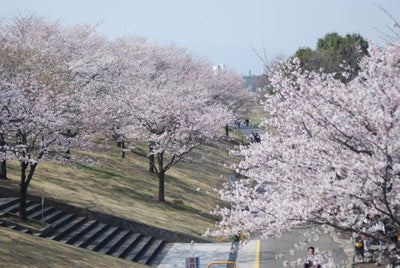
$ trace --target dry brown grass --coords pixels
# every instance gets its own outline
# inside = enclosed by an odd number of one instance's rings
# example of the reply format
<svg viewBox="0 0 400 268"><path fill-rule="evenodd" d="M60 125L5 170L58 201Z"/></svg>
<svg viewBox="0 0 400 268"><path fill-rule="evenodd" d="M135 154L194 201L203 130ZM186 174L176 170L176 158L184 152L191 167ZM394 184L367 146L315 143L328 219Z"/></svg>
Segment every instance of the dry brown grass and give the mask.
<svg viewBox="0 0 400 268"><path fill-rule="evenodd" d="M51 240L40 238L10 230L0 227L0 267L25 268L33 268L37 267L44 268L49 267L53 268L66 267L72 267L77 268L81 267L90 268L103 268L115 267L145 268L146 266L90 251L74 247Z"/></svg>
<svg viewBox="0 0 400 268"><path fill-rule="evenodd" d="M229 161L227 150L223 150L210 146L203 146L199 149L207 154L202 160L195 163L188 161L183 161L167 172L166 181L166 203L157 202L158 179L156 175L148 172L148 165L147 158L137 153L127 153L126 158L122 160L119 149L114 144L108 143L106 148L87 153L92 155L99 163L90 167L79 165L61 165L53 163L40 163L29 188L29 193L39 195L43 191L46 198L56 199L77 206L86 208L162 228L199 237L209 228L213 228L217 219L209 213L220 201L213 188L222 186L221 174L227 175L233 172L222 164ZM8 166L8 173L10 180L3 182L7 187L18 189L19 171L17 162L10 162ZM199 151L193 153L192 158L199 159Z"/></svg>

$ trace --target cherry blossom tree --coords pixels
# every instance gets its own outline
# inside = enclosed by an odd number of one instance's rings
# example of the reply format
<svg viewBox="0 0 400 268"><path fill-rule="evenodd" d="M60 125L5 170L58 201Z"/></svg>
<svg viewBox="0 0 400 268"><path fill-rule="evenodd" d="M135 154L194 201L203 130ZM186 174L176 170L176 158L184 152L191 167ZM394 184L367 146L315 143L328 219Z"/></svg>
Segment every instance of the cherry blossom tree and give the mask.
<svg viewBox="0 0 400 268"><path fill-rule="evenodd" d="M236 233L241 230L249 234L258 232L265 236L276 236L294 227L308 223L318 224L328 229L342 230L359 233L367 230L387 248L395 257L400 258L400 247L393 238L400 234L400 152L399 148L400 132L400 42L396 41L384 48L376 46L370 41L369 57L364 57L360 64L360 74L347 84L334 79L335 75L314 72L302 71L297 60L287 63L275 69L270 78L274 89L274 94L266 97L264 105L267 118L264 124L269 130L262 138L261 142L241 147L238 154L245 158L236 168L243 177L220 191L222 199L230 202L230 206L216 208L215 213L221 216L219 233ZM365 226L366 215L376 216L375 225ZM377 232L384 227L385 232Z"/></svg>
<svg viewBox="0 0 400 268"><path fill-rule="evenodd" d="M92 106L86 101L96 94L90 94L98 88L97 75L89 68L100 64L94 64L81 54L93 56L87 48L99 49L99 44L104 44L101 38L92 36L93 30L86 27L64 30L55 23L48 23L42 18L34 16L15 17L12 22L4 26L1 32L0 63L0 117L1 123L0 132L4 138L2 145L2 160L10 159L19 161L21 174L20 181L20 204L19 213L22 219L26 219L26 198L28 187L40 161L59 161L72 160L69 154L70 149L78 145L83 146L89 146L87 137L93 132L92 126L96 125L96 117L92 116Z"/></svg>
<svg viewBox="0 0 400 268"><path fill-rule="evenodd" d="M200 61L195 59L183 50L175 47L148 44L145 40L131 39L121 39L116 42L114 51L119 51L119 62L125 64L118 83L119 89L113 97L123 115L120 122L120 134L126 139L146 143L149 148L148 158L150 162L150 166L158 176L159 184L158 198L159 202L165 202L165 173L191 151L203 143L217 139L222 135L220 128L232 119L231 112L223 104L213 101L208 83L213 77L210 66Z"/></svg>
<svg viewBox="0 0 400 268"><path fill-rule="evenodd" d="M249 106L252 104L256 97L256 95L252 92L244 90L244 82L243 78L236 73L232 71L225 68L214 70L214 76L207 80L209 84L209 92L213 101L217 103L221 103L228 107L234 114L235 118L239 118L245 116L249 109ZM229 134L229 129L227 124L225 127L225 133L227 137Z"/></svg>

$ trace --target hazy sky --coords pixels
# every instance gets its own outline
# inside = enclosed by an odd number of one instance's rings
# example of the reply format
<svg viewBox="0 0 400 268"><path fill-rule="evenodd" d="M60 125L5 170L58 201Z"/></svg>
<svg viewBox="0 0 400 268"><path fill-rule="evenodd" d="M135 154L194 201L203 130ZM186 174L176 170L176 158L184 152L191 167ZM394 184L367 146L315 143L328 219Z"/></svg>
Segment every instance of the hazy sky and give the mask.
<svg viewBox="0 0 400 268"><path fill-rule="evenodd" d="M172 44L187 48L189 52L199 57L206 58L213 64L225 64L227 68L246 74L251 70L253 74L260 74L261 61L252 50L251 45L261 54L264 48L269 62L278 56L290 57L300 47L315 47L318 38L323 37L326 33L335 31L342 35L349 33L359 33L366 38L371 38L382 44L383 33L390 33L388 27L392 25L392 20L376 6L382 6L400 21L400 0L236 0L88 0L0 0L0 16L6 20L17 14L36 14L44 17L51 21L57 20L64 26L76 24L93 24L99 21L104 22L98 27L99 32L104 34L112 40L124 36L142 36L153 42L164 44Z"/></svg>

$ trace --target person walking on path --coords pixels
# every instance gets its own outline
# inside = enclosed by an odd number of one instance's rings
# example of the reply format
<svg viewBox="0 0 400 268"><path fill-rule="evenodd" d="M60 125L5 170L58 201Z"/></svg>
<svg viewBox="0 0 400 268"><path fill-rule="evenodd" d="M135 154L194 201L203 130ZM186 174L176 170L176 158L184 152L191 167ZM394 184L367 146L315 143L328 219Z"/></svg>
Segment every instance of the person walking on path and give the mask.
<svg viewBox="0 0 400 268"><path fill-rule="evenodd" d="M304 263L304 268L321 268L321 266L318 262L314 255L315 250L314 247L309 247L308 250L308 255Z"/></svg>

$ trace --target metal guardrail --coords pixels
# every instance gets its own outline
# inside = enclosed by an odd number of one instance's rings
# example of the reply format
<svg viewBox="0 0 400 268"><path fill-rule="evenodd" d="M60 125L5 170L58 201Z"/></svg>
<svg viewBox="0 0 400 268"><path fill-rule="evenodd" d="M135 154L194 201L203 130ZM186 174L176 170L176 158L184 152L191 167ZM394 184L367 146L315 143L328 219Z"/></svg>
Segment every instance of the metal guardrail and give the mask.
<svg viewBox="0 0 400 268"><path fill-rule="evenodd" d="M208 268L209 268L213 265L225 264L229 264L234 266L234 268L237 268L236 263L232 261L227 261L225 262L210 262L207 267Z"/></svg>

